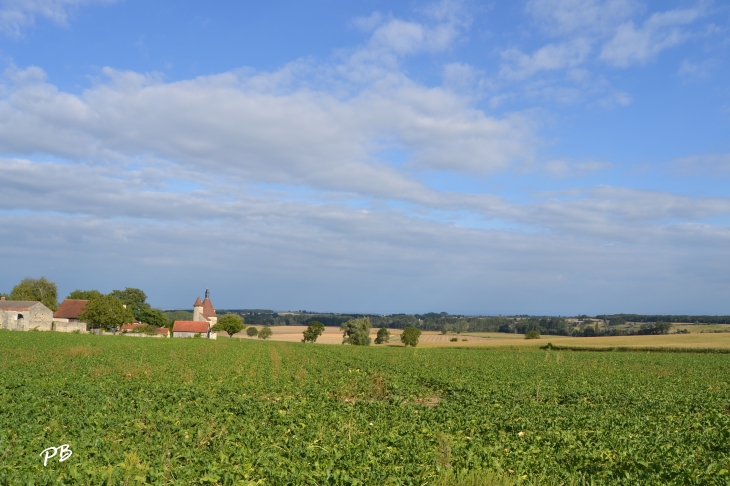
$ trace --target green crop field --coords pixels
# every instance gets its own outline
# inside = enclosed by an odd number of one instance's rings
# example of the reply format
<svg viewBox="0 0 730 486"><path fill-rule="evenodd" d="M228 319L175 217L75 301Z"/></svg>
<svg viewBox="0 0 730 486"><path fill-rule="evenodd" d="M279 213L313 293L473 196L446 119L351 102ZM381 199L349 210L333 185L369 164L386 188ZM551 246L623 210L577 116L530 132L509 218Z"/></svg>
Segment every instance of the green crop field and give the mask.
<svg viewBox="0 0 730 486"><path fill-rule="evenodd" d="M719 354L668 354L441 348L418 349L333 346L235 340L163 339L0 331L0 484L274 484L440 484L447 474L469 470L508 475L511 482L523 484L730 484L730 356ZM74 453L63 463L52 457L44 468L41 450L66 444Z"/></svg>

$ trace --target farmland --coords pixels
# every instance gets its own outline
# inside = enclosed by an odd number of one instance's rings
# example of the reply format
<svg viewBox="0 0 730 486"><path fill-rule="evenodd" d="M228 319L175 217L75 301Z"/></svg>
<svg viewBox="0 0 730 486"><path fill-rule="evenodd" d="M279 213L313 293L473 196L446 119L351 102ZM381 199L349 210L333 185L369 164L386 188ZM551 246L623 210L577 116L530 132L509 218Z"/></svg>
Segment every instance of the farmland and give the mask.
<svg viewBox="0 0 730 486"><path fill-rule="evenodd" d="M604 484L729 484L730 472L730 360L727 355L706 354L557 352L533 349L357 347L231 339L132 339L119 336L70 335L0 331L0 484L431 484L448 471L477 470L508 474L513 482L530 484L593 483ZM68 444L74 455L62 463L52 458L45 468L38 454L47 447Z"/></svg>

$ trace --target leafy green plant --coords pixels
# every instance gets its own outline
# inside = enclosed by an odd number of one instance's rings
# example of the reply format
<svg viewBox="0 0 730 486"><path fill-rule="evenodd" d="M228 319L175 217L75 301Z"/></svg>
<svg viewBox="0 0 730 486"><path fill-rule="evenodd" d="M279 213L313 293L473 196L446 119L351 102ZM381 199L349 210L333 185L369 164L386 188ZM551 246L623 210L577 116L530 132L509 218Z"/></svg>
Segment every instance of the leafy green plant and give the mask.
<svg viewBox="0 0 730 486"><path fill-rule="evenodd" d="M547 485L726 484L730 473L730 387L727 379L728 355L703 352L568 351L531 349L423 348L409 351L387 346L353 347L249 340L163 339L123 339L115 336L45 332L29 333L0 330L0 485L33 484L325 484ZM42 449L67 443L74 454L67 461L44 464L39 455Z"/></svg>
<svg viewBox="0 0 730 486"><path fill-rule="evenodd" d="M258 333L258 338L261 339L265 340L270 338L273 334L273 332L271 328L267 326L266 326L259 330Z"/></svg>

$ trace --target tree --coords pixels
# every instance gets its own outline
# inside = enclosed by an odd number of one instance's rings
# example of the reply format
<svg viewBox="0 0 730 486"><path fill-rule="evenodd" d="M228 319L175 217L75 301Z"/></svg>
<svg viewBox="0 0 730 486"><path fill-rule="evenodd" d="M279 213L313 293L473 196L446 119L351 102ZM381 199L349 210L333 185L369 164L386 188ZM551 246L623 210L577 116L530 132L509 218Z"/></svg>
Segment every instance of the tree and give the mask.
<svg viewBox="0 0 730 486"><path fill-rule="evenodd" d="M306 330L302 332L304 337L302 342L309 342L314 343L320 335L324 332L325 328L324 324L318 321L311 321Z"/></svg>
<svg viewBox="0 0 730 486"><path fill-rule="evenodd" d="M529 330L525 335L525 339L539 339L540 337L540 333L536 330Z"/></svg>
<svg viewBox="0 0 730 486"><path fill-rule="evenodd" d="M136 319L141 320L141 314L143 310L150 308L149 304L146 302L147 296L142 290L128 287L123 290L113 290L109 295L121 301L132 313Z"/></svg>
<svg viewBox="0 0 730 486"><path fill-rule="evenodd" d="M14 287L8 299L10 300L39 301L54 312L58 307L57 294L58 293L56 284L48 280L44 276L38 279L26 278Z"/></svg>
<svg viewBox="0 0 730 486"><path fill-rule="evenodd" d="M107 295L100 298L90 300L84 307L84 311L79 315L79 320L88 323L89 329L98 328L103 328L120 327L121 325L134 322L134 316L130 310L124 307L123 303L118 299L110 295Z"/></svg>
<svg viewBox="0 0 730 486"><path fill-rule="evenodd" d="M226 314L222 316L212 328L213 331L223 331L229 334L229 337L232 338L232 335L238 333L245 328L244 321L242 317L236 314Z"/></svg>
<svg viewBox="0 0 730 486"><path fill-rule="evenodd" d="M388 329L385 327L383 327L378 330L377 336L375 340L375 344L381 344L389 342L390 337L390 333Z"/></svg>
<svg viewBox="0 0 730 486"><path fill-rule="evenodd" d="M417 346L421 332L419 329L412 327L406 327L403 331L401 335L401 341L406 347L410 346L414 347Z"/></svg>
<svg viewBox="0 0 730 486"><path fill-rule="evenodd" d="M169 321L166 316L161 310L148 307L140 311L139 321L145 324L159 328L160 327L166 327L169 325Z"/></svg>
<svg viewBox="0 0 730 486"><path fill-rule="evenodd" d="M271 337L273 333L270 327L268 326L264 326L258 333L258 338L261 339L267 339Z"/></svg>
<svg viewBox="0 0 730 486"><path fill-rule="evenodd" d="M250 337L255 337L257 336L259 331L258 330L256 327L248 327L246 330L246 334Z"/></svg>
<svg viewBox="0 0 730 486"><path fill-rule="evenodd" d="M104 296L102 293L96 290L88 290L86 291L77 289L73 291L68 295L67 299L82 300L90 300Z"/></svg>
<svg viewBox="0 0 730 486"><path fill-rule="evenodd" d="M343 344L360 345L368 346L371 342L370 334L371 324L369 318L365 317L366 318L352 319L342 324L341 329L343 332Z"/></svg>

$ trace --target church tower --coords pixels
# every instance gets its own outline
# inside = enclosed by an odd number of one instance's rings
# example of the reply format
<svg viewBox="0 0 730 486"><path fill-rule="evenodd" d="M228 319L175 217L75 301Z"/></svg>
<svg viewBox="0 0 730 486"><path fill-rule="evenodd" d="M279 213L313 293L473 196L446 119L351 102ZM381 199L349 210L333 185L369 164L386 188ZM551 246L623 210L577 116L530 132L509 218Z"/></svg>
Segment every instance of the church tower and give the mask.
<svg viewBox="0 0 730 486"><path fill-rule="evenodd" d="M203 303L200 298L201 297L197 297L193 307L193 321L204 321L207 319L204 319L202 314L203 312Z"/></svg>

